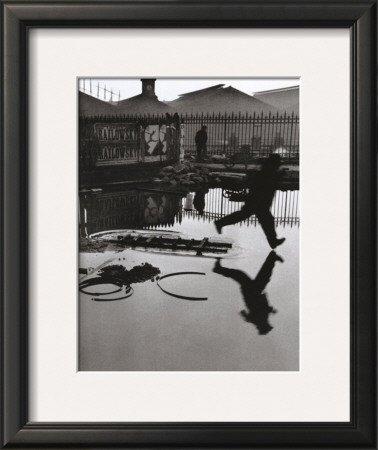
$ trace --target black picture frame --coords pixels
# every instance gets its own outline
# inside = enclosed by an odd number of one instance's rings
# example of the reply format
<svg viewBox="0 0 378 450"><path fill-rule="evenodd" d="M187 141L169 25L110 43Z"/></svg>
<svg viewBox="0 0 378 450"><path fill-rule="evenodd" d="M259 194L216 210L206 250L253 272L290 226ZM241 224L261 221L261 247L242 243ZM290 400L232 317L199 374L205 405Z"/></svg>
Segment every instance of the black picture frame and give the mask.
<svg viewBox="0 0 378 450"><path fill-rule="evenodd" d="M377 1L336 0L268 1L219 0L203 2L197 1L121 1L1 1L1 140L1 290L1 446L8 448L76 447L127 448L221 448L377 448L377 406L376 337L377 331L376 304L376 148L377 12ZM346 423L66 423L33 423L28 420L28 129L27 73L28 63L28 31L33 27L193 27L204 28L209 27L310 28L349 28L351 38L351 169L350 178L351 200L351 262L350 266L351 350L351 420Z"/></svg>

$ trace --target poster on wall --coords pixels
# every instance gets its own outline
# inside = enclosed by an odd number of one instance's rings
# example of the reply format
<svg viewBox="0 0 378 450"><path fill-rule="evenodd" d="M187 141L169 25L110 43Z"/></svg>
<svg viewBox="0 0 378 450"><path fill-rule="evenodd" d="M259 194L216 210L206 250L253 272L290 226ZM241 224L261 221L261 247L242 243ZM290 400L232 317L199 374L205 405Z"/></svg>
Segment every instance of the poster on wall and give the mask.
<svg viewBox="0 0 378 450"><path fill-rule="evenodd" d="M99 145L97 161L97 166L106 165L111 165L128 164L137 162L139 158L138 131L135 124L115 123L96 123L94 126L95 132L95 136L98 140Z"/></svg>

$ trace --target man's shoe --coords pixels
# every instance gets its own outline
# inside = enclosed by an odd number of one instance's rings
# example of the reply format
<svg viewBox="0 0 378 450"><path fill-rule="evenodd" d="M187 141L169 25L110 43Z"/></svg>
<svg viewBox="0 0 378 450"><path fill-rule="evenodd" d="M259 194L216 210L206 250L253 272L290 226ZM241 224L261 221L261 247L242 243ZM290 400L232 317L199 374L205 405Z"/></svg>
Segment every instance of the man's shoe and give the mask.
<svg viewBox="0 0 378 450"><path fill-rule="evenodd" d="M278 246L282 244L286 239L287 238L278 238L280 239L275 239L274 243L270 244L271 248L274 249Z"/></svg>
<svg viewBox="0 0 378 450"><path fill-rule="evenodd" d="M220 259L221 258L216 258L216 261L213 268L213 271L215 271L220 268L221 268Z"/></svg>
<svg viewBox="0 0 378 450"><path fill-rule="evenodd" d="M269 258L273 259L275 262L278 261L282 263L284 262L284 259L273 250L272 250L269 255Z"/></svg>
<svg viewBox="0 0 378 450"><path fill-rule="evenodd" d="M284 259L279 255L275 254L275 260L282 263L284 262Z"/></svg>
<svg viewBox="0 0 378 450"><path fill-rule="evenodd" d="M219 223L218 221L214 221L214 224L219 235L220 234L222 233L222 227Z"/></svg>

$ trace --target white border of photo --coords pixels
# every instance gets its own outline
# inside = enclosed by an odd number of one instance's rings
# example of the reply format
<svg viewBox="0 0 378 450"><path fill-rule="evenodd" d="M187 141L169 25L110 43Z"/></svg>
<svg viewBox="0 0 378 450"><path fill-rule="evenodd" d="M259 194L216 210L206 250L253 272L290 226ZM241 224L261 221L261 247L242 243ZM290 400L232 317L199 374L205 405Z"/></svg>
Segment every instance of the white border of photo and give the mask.
<svg viewBox="0 0 378 450"><path fill-rule="evenodd" d="M29 164L30 264L29 383L30 421L111 421L140 422L188 421L305 422L349 421L350 403L349 253L350 201L349 173L350 141L350 37L347 29L181 29L92 29L31 29L30 33ZM301 191L300 266L300 372L77 372L77 312L78 236L77 77L117 77L177 77L228 78L257 77L300 77L300 187Z"/></svg>

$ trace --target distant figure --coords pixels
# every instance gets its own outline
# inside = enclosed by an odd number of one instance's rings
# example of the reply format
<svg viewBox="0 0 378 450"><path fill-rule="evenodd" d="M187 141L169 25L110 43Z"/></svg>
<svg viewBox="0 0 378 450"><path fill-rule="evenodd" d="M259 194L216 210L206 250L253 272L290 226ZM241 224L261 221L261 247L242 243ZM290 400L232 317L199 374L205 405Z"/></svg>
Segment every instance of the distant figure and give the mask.
<svg viewBox="0 0 378 450"><path fill-rule="evenodd" d="M257 275L255 279L251 279L247 274L239 270L222 267L218 258L213 270L213 272L235 280L240 284L242 294L244 298L246 309L242 310L240 313L244 320L255 325L261 335L265 335L270 332L273 328L268 321L270 313L276 313L275 309L269 305L267 297L264 290L271 278L274 266L277 261L283 262L283 259L273 251L271 251Z"/></svg>
<svg viewBox="0 0 378 450"><path fill-rule="evenodd" d="M235 133L236 132L232 132L229 138L228 143L231 154L233 154L238 150L239 146L239 142L238 138Z"/></svg>
<svg viewBox="0 0 378 450"><path fill-rule="evenodd" d="M273 249L284 242L286 238L277 238L274 221L274 218L271 213L270 209L274 196L279 178L278 171L280 164L280 156L277 154L271 154L268 159L264 162L260 171L251 179L248 193L246 196L245 205L238 211L224 217L214 222L218 233L221 233L223 227L243 221L252 215L256 216L267 238L269 245Z"/></svg>
<svg viewBox="0 0 378 450"><path fill-rule="evenodd" d="M203 125L200 130L196 133L195 138L195 142L197 150L197 160L201 160L202 158L206 157L207 153L207 127Z"/></svg>

